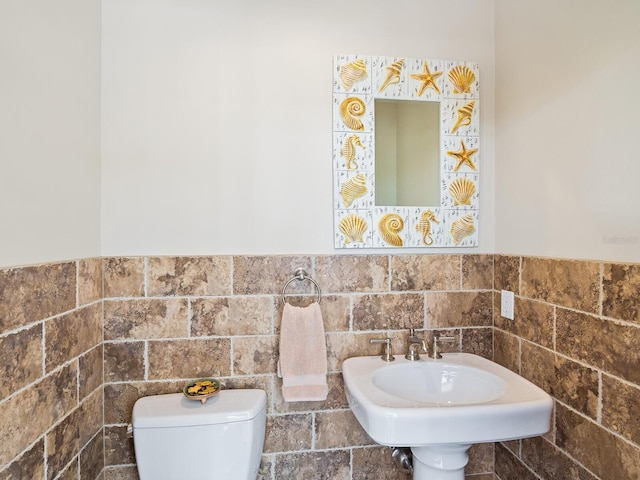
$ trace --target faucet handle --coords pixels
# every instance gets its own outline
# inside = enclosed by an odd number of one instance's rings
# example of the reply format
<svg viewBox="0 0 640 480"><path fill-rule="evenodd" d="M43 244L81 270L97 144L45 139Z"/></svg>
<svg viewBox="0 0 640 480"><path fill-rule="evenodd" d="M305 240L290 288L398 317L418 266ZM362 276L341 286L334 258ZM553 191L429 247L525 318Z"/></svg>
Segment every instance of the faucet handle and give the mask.
<svg viewBox="0 0 640 480"><path fill-rule="evenodd" d="M384 350L381 358L383 361L390 362L396 360L392 353L391 338L387 337L385 338L378 338L370 339L369 342L371 344L384 344Z"/></svg>
<svg viewBox="0 0 640 480"><path fill-rule="evenodd" d="M434 332L433 339L433 351L432 351L434 359L441 359L442 357L439 346L439 342L450 342L452 343L456 341L456 336L441 336L439 332Z"/></svg>

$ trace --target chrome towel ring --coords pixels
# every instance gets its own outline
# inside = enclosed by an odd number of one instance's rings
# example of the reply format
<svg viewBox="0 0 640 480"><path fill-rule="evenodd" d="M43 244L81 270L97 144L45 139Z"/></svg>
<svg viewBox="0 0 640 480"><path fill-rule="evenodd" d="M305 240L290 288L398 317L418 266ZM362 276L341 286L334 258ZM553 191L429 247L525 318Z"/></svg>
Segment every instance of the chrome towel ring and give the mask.
<svg viewBox="0 0 640 480"><path fill-rule="evenodd" d="M287 303L286 300L285 293L288 286L295 280L302 281L307 280L311 282L315 287L317 291L317 302L320 303L321 299L321 290L318 284L312 277L308 276L307 272L302 268L297 268L294 273L294 277L288 280L285 284L282 290L282 299L283 303Z"/></svg>

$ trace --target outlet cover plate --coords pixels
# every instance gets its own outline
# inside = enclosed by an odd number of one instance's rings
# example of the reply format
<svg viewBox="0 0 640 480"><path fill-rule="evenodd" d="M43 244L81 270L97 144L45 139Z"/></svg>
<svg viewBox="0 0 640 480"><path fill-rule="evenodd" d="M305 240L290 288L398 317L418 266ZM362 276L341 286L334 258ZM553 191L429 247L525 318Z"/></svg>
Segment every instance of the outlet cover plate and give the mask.
<svg viewBox="0 0 640 480"><path fill-rule="evenodd" d="M505 290L501 290L501 316L502 316L511 320L514 320L514 292L509 291Z"/></svg>

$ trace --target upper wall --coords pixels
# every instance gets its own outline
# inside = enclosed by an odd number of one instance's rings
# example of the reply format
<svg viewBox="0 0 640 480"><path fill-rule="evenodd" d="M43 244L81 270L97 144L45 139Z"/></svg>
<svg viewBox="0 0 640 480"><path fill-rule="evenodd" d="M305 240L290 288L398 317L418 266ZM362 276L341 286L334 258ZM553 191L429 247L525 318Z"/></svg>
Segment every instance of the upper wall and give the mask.
<svg viewBox="0 0 640 480"><path fill-rule="evenodd" d="M102 255L128 255L333 253L331 117L332 113L332 60L335 53L350 53L475 61L480 63L482 156L480 247L472 253L493 252L494 62L493 0L373 2L369 0L306 2L291 0L242 0L227 2L203 0L103 0Z"/></svg>
<svg viewBox="0 0 640 480"><path fill-rule="evenodd" d="M0 203L0 266L27 264L100 255L100 156L99 148L100 126L100 0L31 0L27 2L0 2L0 61L2 68L0 75Z"/></svg>
<svg viewBox="0 0 640 480"><path fill-rule="evenodd" d="M638 206L638 180L640 176L640 157L637 152L639 97L636 93L640 69L640 3L632 0L605 2L598 0L574 0L559 2L555 0L496 0L496 244L496 252L544 256L599 259L640 262L640 210Z"/></svg>

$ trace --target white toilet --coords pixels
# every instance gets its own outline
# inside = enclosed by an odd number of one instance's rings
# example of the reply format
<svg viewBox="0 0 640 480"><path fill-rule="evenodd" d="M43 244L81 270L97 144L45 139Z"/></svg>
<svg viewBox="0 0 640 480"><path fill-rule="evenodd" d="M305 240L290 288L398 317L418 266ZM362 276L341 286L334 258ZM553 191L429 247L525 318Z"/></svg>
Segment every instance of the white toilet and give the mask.
<svg viewBox="0 0 640 480"><path fill-rule="evenodd" d="M133 434L137 466L140 480L181 480L185 479L200 480L255 480L259 467L264 443L266 420L266 395L263 390L253 389L223 390L217 395L208 399L206 404L185 398L182 393L142 397L134 404L132 419Z"/></svg>

